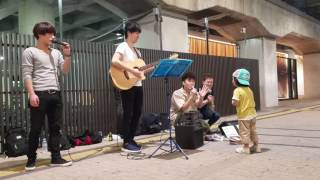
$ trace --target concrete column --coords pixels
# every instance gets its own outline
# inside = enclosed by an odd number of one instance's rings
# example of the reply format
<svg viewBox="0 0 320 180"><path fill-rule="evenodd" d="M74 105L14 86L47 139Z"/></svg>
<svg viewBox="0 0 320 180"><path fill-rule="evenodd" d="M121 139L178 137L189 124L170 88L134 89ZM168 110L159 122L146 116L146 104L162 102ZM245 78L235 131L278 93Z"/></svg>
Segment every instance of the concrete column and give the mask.
<svg viewBox="0 0 320 180"><path fill-rule="evenodd" d="M188 22L185 20L178 19L170 17L164 16L163 15L162 30L162 34L163 50L171 51L184 52L188 52L189 50L188 35Z"/></svg>
<svg viewBox="0 0 320 180"><path fill-rule="evenodd" d="M188 52L189 48L188 43L188 24L186 20L183 20L166 16L162 16L163 21L161 25L162 41L162 46L163 50L170 51L184 52ZM152 13L137 22L142 26L142 33L139 40L136 45L137 47L151 49L160 49L160 34L157 21L156 23L155 18L153 13Z"/></svg>
<svg viewBox="0 0 320 180"><path fill-rule="evenodd" d="M152 13L149 14L137 22L140 24L142 31L139 40L136 44L136 46L140 48L153 49L160 49L160 39L158 31L158 27L157 23L155 19L155 15Z"/></svg>
<svg viewBox="0 0 320 180"><path fill-rule="evenodd" d="M19 21L18 19L19 25L19 33L22 34L33 34L32 31L34 26L37 22L46 21L51 23L55 26L54 15L55 17L54 12L52 5L50 5L40 0L21 0L20 4L19 5Z"/></svg>
<svg viewBox="0 0 320 180"><path fill-rule="evenodd" d="M303 58L304 80L304 98L320 98L320 90L319 92L320 86L320 61L320 53L316 53L318 54L314 54L304 55Z"/></svg>
<svg viewBox="0 0 320 180"><path fill-rule="evenodd" d="M276 41L264 38L258 38L256 39L251 39L244 41L239 41L240 49L240 58L258 59L259 63L260 98L262 108L267 107L278 106L278 86L277 71L276 48ZM254 76L254 74L251 75Z"/></svg>

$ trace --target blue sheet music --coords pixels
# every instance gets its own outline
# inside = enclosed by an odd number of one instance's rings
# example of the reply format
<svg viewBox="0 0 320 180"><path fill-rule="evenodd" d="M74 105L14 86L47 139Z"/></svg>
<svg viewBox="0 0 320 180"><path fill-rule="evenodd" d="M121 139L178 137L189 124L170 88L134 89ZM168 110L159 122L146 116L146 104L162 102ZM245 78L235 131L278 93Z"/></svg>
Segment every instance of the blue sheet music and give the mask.
<svg viewBox="0 0 320 180"><path fill-rule="evenodd" d="M192 63L192 60L190 59L161 59L159 64L156 67L156 68L151 75L151 77L179 77L183 74L185 73Z"/></svg>

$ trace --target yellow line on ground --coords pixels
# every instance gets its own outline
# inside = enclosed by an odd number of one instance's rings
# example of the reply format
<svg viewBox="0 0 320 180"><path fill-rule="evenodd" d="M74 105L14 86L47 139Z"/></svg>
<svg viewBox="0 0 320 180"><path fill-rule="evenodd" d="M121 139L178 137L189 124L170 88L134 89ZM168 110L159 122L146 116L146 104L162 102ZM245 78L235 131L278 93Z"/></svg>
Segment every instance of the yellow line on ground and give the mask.
<svg viewBox="0 0 320 180"><path fill-rule="evenodd" d="M72 159L75 161L79 161L87 158L94 157L104 154L118 151L122 148L116 144L111 144L102 147L88 150L85 150L81 152L76 152L71 154ZM311 110L320 107L320 105L313 105L315 106L304 107L306 108L292 109L288 110L259 116L256 118L259 120L270 118L287 115L290 114L305 111ZM16 166L0 170L0 177L4 177L8 176L25 172L24 165L26 164L21 164ZM144 144L154 141L158 141L161 136L164 139L168 138L168 134L164 134L166 135L158 135L150 137L145 138L138 140L139 143ZM37 161L37 169L45 168L46 167L50 164L50 160L48 159L43 159L45 160L41 160ZM71 160L68 154L63 156L68 160Z"/></svg>
<svg viewBox="0 0 320 180"><path fill-rule="evenodd" d="M317 108L319 108L320 106L320 105L315 105L307 107L304 108L292 109L285 111L278 112L270 114L258 116L257 119L258 120L259 120L275 117L281 116L294 113L305 111L311 110Z"/></svg>
<svg viewBox="0 0 320 180"><path fill-rule="evenodd" d="M88 158L96 157L96 156L113 152L117 152L122 148L116 144L112 144L110 145L106 145L106 146L94 149L82 151L83 152L76 152L71 154L71 158L75 161L79 161ZM0 177L3 177L21 173L25 172L25 164L21 164L16 166L0 170ZM139 143L144 144L155 141L159 141L159 138L162 136L163 139L169 138L167 134L163 135L158 135L141 139L138 140ZM37 169L45 168L46 166L47 168L50 163L50 159L45 159L43 160L38 160L37 163ZM68 160L71 160L69 156L70 155L65 155L62 157Z"/></svg>

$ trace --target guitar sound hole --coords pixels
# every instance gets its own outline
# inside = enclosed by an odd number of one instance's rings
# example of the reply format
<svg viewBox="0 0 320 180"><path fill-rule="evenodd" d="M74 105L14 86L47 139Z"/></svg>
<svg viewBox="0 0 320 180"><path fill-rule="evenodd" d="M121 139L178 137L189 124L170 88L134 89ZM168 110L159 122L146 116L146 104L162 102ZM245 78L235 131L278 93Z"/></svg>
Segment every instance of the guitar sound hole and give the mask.
<svg viewBox="0 0 320 180"><path fill-rule="evenodd" d="M129 76L127 71L124 71L124 75L127 80L129 80Z"/></svg>

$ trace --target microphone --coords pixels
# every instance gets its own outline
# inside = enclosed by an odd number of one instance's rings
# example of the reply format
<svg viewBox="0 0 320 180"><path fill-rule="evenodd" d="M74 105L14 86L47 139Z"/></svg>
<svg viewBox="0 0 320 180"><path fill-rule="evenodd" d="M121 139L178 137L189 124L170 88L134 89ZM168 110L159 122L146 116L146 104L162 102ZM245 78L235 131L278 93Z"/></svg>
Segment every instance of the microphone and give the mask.
<svg viewBox="0 0 320 180"><path fill-rule="evenodd" d="M54 38L53 40L52 38L52 43L59 44L60 45L67 46L67 44L59 40Z"/></svg>
<svg viewBox="0 0 320 180"><path fill-rule="evenodd" d="M196 88L194 86L191 88L191 92L196 93L198 92Z"/></svg>

